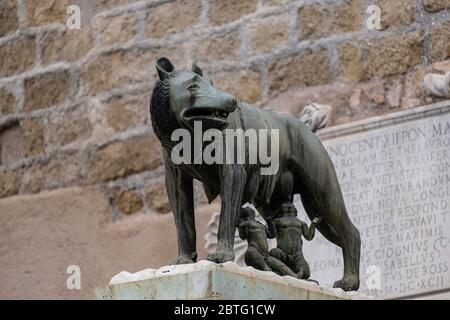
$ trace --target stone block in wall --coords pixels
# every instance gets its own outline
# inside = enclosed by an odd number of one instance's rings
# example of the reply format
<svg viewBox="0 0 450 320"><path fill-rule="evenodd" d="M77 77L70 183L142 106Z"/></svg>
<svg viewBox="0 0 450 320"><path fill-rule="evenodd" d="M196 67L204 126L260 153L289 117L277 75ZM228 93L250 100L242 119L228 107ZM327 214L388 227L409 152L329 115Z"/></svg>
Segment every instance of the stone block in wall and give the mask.
<svg viewBox="0 0 450 320"><path fill-rule="evenodd" d="M289 15L285 14L284 15L272 16L267 17L262 19L258 19L252 24L248 28L250 42L252 50L259 52L267 52L272 50L281 46L288 40L289 34L290 23L290 19Z"/></svg>
<svg viewBox="0 0 450 320"><path fill-rule="evenodd" d="M415 21L416 8L416 1L414 0L390 1L392 0L378 0L370 4L378 5L381 10L381 26L383 30L392 26L405 26L410 24ZM374 30L375 33L379 30Z"/></svg>
<svg viewBox="0 0 450 320"><path fill-rule="evenodd" d="M0 77L7 77L22 73L28 69L32 68L34 66L36 58L36 39L34 35L23 34L17 38L12 39L0 45Z"/></svg>
<svg viewBox="0 0 450 320"><path fill-rule="evenodd" d="M284 4L290 1L288 0L265 0L264 4L270 6L275 6Z"/></svg>
<svg viewBox="0 0 450 320"><path fill-rule="evenodd" d="M389 36L371 41L351 42L340 45L338 48L340 63L340 79L346 82L356 82L375 77L382 78L405 73L422 62L422 47L424 38L422 32L411 32L411 33Z"/></svg>
<svg viewBox="0 0 450 320"><path fill-rule="evenodd" d="M12 196L18 194L20 191L21 182L21 178L20 171L17 169L13 170L1 169L0 172L0 198L3 198Z"/></svg>
<svg viewBox="0 0 450 320"><path fill-rule="evenodd" d="M91 137L93 129L88 116L88 111L80 105L78 105L68 110L64 110L53 112L48 119L47 130L46 137L50 145L57 147L66 145L73 142L86 140Z"/></svg>
<svg viewBox="0 0 450 320"><path fill-rule="evenodd" d="M133 138L123 141L114 142L100 148L92 151L87 162L87 166L85 176L86 183L91 184L115 179L157 168L161 163L161 156L159 143L155 135L151 134L146 136Z"/></svg>
<svg viewBox="0 0 450 320"><path fill-rule="evenodd" d="M3 116L13 113L15 108L16 100L15 95L10 91L3 87L1 87L0 90L0 117Z"/></svg>
<svg viewBox="0 0 450 320"><path fill-rule="evenodd" d="M147 107L149 103L149 97L150 93L146 93L144 95L137 93L133 93L128 95L117 95L112 97L103 103L107 123L110 128L112 128L113 132L119 132L134 128L146 124L149 116L148 108Z"/></svg>
<svg viewBox="0 0 450 320"><path fill-rule="evenodd" d="M78 60L87 54L93 46L93 42L91 34L91 29L88 27L83 27L79 30L66 30L60 31L52 30L44 33L42 41L42 63L46 65L62 61L66 61L70 62Z"/></svg>
<svg viewBox="0 0 450 320"><path fill-rule="evenodd" d="M433 62L444 60L450 56L450 21L448 21L431 28L429 36L431 55Z"/></svg>
<svg viewBox="0 0 450 320"><path fill-rule="evenodd" d="M33 0L25 0L25 4L27 24L29 27L40 26L46 25L52 23L65 23L68 16L66 12L68 6L71 4L69 0L41 0L37 1Z"/></svg>
<svg viewBox="0 0 450 320"><path fill-rule="evenodd" d="M227 1L219 0L211 0L209 4L209 10L208 15L210 23L214 25L219 25L229 23L233 21L237 20L246 15L253 12L257 9L258 0L231 0Z"/></svg>
<svg viewBox="0 0 450 320"><path fill-rule="evenodd" d="M359 31L363 25L363 17L364 11L361 0L356 0L352 1L346 1L334 4L310 4L302 6L298 10L299 28L300 26L299 36L303 39L309 39L327 37L332 35Z"/></svg>
<svg viewBox="0 0 450 320"><path fill-rule="evenodd" d="M135 2L138 0L89 0L92 2L92 6L93 14L95 14L113 9L119 6L130 4Z"/></svg>
<svg viewBox="0 0 450 320"><path fill-rule="evenodd" d="M180 47L172 46L145 48L120 49L103 53L84 64L81 68L81 83L87 93L93 95L114 89L119 87L140 84L151 84L153 80L156 80L156 72L154 66L156 58L160 56L165 56L169 58L177 68L182 64L186 63L184 56L184 50L181 44Z"/></svg>
<svg viewBox="0 0 450 320"><path fill-rule="evenodd" d="M119 212L126 215L130 215L139 212L143 209L144 205L143 201L140 195L137 190L129 189L123 189L117 190L114 194L114 199L113 201L117 208Z"/></svg>
<svg viewBox="0 0 450 320"><path fill-rule="evenodd" d="M23 132L22 129L18 123L14 123L4 128L0 128L0 164L7 167L12 165L24 157L24 150L23 146L24 142Z"/></svg>
<svg viewBox="0 0 450 320"><path fill-rule="evenodd" d="M359 82L363 80L365 76L365 70L363 54L363 48L357 43L345 43L339 46L338 45L339 64L340 68L339 73L339 79L344 82L349 83L354 83Z"/></svg>
<svg viewBox="0 0 450 320"><path fill-rule="evenodd" d="M201 1L176 0L171 2L163 3L150 8L149 12L146 19L146 33L149 38L161 38L166 35L178 32L182 32L198 23L201 13Z"/></svg>
<svg viewBox="0 0 450 320"><path fill-rule="evenodd" d="M22 130L23 136L23 151L24 157L31 157L38 156L44 154L45 150L44 133L44 125L41 119L27 118L20 121L20 126Z"/></svg>
<svg viewBox="0 0 450 320"><path fill-rule="evenodd" d="M426 11L434 13L435 12L437 12L446 9L450 9L450 1L448 0L422 0L423 5Z"/></svg>
<svg viewBox="0 0 450 320"><path fill-rule="evenodd" d="M79 185L81 176L81 154L77 151L62 151L52 155L48 158L35 161L25 168L23 174L23 193L37 193L46 190L65 187L73 185Z"/></svg>
<svg viewBox="0 0 450 320"><path fill-rule="evenodd" d="M19 28L19 22L18 20L16 0L2 0L0 3L0 37L5 36L15 31Z"/></svg>
<svg viewBox="0 0 450 320"><path fill-rule="evenodd" d="M24 80L24 109L26 112L51 107L63 103L69 98L70 90L70 72L67 70L59 70L61 71L47 72L29 77Z"/></svg>
<svg viewBox="0 0 450 320"><path fill-rule="evenodd" d="M238 58L241 43L239 33L238 31L224 33L212 35L205 38L199 39L194 43L192 53L193 57L197 58L200 65L204 62L209 62L227 60L235 62Z"/></svg>
<svg viewBox="0 0 450 320"><path fill-rule="evenodd" d="M426 94L423 87L423 82L426 72L425 67L419 66L413 70L412 70L405 75L405 80L404 93L402 99L402 108L405 109L417 107L425 103Z"/></svg>
<svg viewBox="0 0 450 320"><path fill-rule="evenodd" d="M423 39L423 35L420 31L411 33L391 36L376 40L369 44L367 59L367 77L375 77L373 76L384 77L404 73L410 69L421 63Z"/></svg>
<svg viewBox="0 0 450 320"><path fill-rule="evenodd" d="M278 91L284 91L292 87L322 85L332 81L332 74L327 51L323 49L311 51L300 53L294 56L278 59L269 64L268 69L268 73L270 84L270 88L271 92Z"/></svg>
<svg viewBox="0 0 450 320"><path fill-rule="evenodd" d="M258 102L262 97L261 78L260 72L258 70L250 68L251 69L242 69L221 71L211 75L210 76L215 86L234 95L238 99L250 103Z"/></svg>
<svg viewBox="0 0 450 320"><path fill-rule="evenodd" d="M100 37L101 44L105 45L117 43L123 43L128 41L135 37L137 33L138 29L138 19L135 13L129 12L131 13L125 13L113 16L109 16L102 18L96 20L95 24L95 28Z"/></svg>
<svg viewBox="0 0 450 320"><path fill-rule="evenodd" d="M152 209L160 213L167 213L171 211L171 209L166 191L165 182L165 177L161 177L150 180L147 184L144 191L146 195L145 197L147 206Z"/></svg>

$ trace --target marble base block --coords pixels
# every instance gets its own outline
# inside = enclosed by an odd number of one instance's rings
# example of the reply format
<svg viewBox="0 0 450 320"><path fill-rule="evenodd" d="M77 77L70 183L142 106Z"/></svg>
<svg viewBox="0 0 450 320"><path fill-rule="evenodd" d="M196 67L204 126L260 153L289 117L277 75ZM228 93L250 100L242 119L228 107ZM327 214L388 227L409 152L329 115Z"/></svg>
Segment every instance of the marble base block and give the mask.
<svg viewBox="0 0 450 320"><path fill-rule="evenodd" d="M312 282L293 278L289 276L282 277L270 272L259 271L251 267L242 267L233 262L229 262L222 264L217 264L207 261L201 261L194 264L168 266L157 269L147 269L134 274L122 272L112 278L108 286L95 288L96 299L152 299L159 300L171 299L195 300L204 299L261 300L281 299L286 300L357 300L374 298L354 292L345 292L340 289L322 287Z"/></svg>

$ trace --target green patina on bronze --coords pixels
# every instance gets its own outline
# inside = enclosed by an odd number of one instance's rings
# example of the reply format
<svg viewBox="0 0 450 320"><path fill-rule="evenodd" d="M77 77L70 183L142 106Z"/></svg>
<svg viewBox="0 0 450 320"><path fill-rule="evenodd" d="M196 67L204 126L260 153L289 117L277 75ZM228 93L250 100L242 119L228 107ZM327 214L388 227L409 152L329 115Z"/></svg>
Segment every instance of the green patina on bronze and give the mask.
<svg viewBox="0 0 450 320"><path fill-rule="evenodd" d="M167 192L174 215L177 231L179 255L174 263L178 264L195 262L197 258L193 194L193 179L200 181L210 202L220 195L221 207L217 250L208 256L209 260L219 263L234 260L233 248L235 231L242 206L247 203L253 204L267 223L269 236L275 233L278 218L283 218L283 206L293 202L294 195L299 194L305 209L311 221L321 220L316 227L328 240L342 248L344 261L344 274L342 279L335 282L335 286L348 290L357 290L359 285L360 236L358 230L349 219L334 167L329 156L318 137L303 123L289 116L263 110L236 100L233 96L214 87L211 81L205 78L200 68L194 62L192 70L176 70L167 58L159 58L156 63L159 79L156 83L150 103L150 112L154 131L162 145ZM279 171L273 175L260 175L261 164L187 164L175 165L170 158L171 151L176 142L170 141L173 130L180 128L192 130L194 121L201 121L204 129L279 129Z"/></svg>

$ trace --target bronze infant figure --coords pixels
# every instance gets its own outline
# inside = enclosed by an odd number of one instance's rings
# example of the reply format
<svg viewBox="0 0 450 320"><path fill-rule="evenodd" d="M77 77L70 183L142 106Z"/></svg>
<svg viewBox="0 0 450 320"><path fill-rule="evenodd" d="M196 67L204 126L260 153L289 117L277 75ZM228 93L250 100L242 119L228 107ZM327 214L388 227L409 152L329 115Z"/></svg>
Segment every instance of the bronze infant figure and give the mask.
<svg viewBox="0 0 450 320"><path fill-rule="evenodd" d="M294 195L300 194L303 205L310 219L321 218L317 228L329 241L342 248L344 261L344 276L333 285L346 290L357 290L359 285L360 239L359 232L349 218L333 164L327 152L318 138L306 125L293 117L264 110L237 100L231 95L214 87L211 81L204 76L202 71L194 61L192 70L177 70L167 58L162 57L156 60L156 68L159 78L156 82L150 102L150 111L153 130L161 142L165 171L166 189L174 216L177 232L179 254L174 263L179 264L193 263L197 259L193 193L193 178L200 181L210 202L220 195L221 207L217 251L209 255L207 259L219 263L235 260L233 249L235 232L241 207L247 203L252 203L273 231L273 222L284 203L293 201ZM177 164L172 161L171 154L177 143L171 140L174 130L182 128L192 132L196 121L202 123L204 128L214 128L222 131L226 129L262 129L279 130L279 169L273 174L263 176L260 172L261 164L242 163L210 164L193 162ZM246 157L250 156L246 145Z"/></svg>
<svg viewBox="0 0 450 320"><path fill-rule="evenodd" d="M287 275L294 277L298 276L293 270L293 268L288 266L282 261L281 257L285 257L289 253L283 253L276 255L276 251L275 254L270 255L268 248L267 238L272 238L275 236L269 233L268 228L256 220L254 210L248 207L246 207L241 209L238 221L238 225L239 235L242 240L247 240L248 245L244 256L244 260L247 265L263 271L272 271L282 276ZM302 271L299 275L304 279L304 274ZM271 251L275 250L282 250L279 247L272 250ZM284 259L285 262L288 259Z"/></svg>
<svg viewBox="0 0 450 320"><path fill-rule="evenodd" d="M268 254L287 265L300 279L309 279L310 275L310 271L309 266L303 255L303 247L302 237L309 241L313 240L316 225L320 223L321 218L314 218L309 228L306 223L298 219L297 218L297 210L292 203L286 203L282 205L281 212L282 210L281 216L276 218L273 222L276 231L277 247L271 250Z"/></svg>

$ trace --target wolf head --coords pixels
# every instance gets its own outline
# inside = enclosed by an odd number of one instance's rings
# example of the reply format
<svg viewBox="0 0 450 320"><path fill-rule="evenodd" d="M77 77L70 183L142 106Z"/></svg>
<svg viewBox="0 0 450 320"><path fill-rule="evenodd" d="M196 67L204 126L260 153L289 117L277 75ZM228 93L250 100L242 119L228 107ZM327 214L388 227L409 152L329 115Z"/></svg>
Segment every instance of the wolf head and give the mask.
<svg viewBox="0 0 450 320"><path fill-rule="evenodd" d="M211 81L203 77L203 72L197 65L195 60L191 70L176 71L172 63L166 58L162 57L156 60L156 68L159 79L159 89L166 100L165 107L169 110L158 110L162 114L166 113L174 116L181 127L192 129L195 121L201 121L203 129L211 129L209 128L221 129L226 126L229 114L235 110L237 105L236 99L231 95L214 87ZM156 91L158 87L158 83L155 89Z"/></svg>

